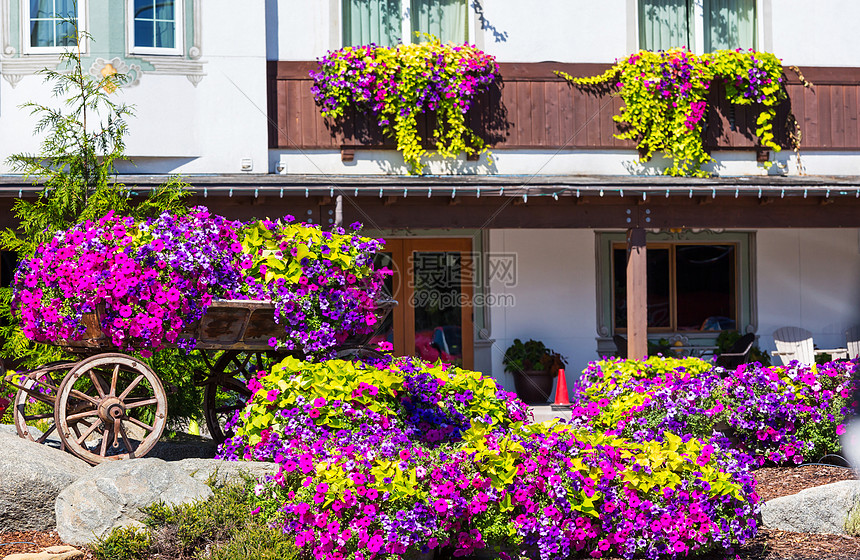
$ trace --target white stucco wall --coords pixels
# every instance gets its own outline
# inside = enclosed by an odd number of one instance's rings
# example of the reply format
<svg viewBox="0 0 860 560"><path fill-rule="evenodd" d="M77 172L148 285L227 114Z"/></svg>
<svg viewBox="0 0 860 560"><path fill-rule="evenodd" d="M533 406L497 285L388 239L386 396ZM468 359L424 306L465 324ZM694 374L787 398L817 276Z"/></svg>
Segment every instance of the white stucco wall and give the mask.
<svg viewBox="0 0 860 560"><path fill-rule="evenodd" d="M491 337L496 340L492 350L492 375L504 383L509 390L513 390L513 379L504 370L502 359L505 351L515 338L541 340L550 348L564 355L568 360L567 371L570 379L577 377L589 360L594 360L596 347L595 260L594 233L590 230L566 230L556 229L534 230L503 229L491 231L489 250L494 253L516 254L517 277L515 286L507 288L496 280L491 281L491 291L494 295L509 294L516 298L512 307L491 307Z"/></svg>
<svg viewBox="0 0 860 560"><path fill-rule="evenodd" d="M138 85L124 88L112 96L114 102L132 105L136 115L128 119L127 155L136 160L137 167L125 166L122 171L142 173L239 173L241 158L252 158L255 173L268 173L268 161L266 65L265 7L263 2L249 2L239 10L228 0L206 0L201 13L202 54L200 58L205 75L196 87L185 76L143 72ZM58 104L51 96L51 85L37 75L25 75L14 88L6 79L0 80L0 126L6 133L0 136L0 172L9 172L4 160L12 153L37 151L39 142L32 134L36 120L18 106L29 101L47 104ZM106 51L109 42L103 28L91 29L94 41L90 55L109 59L116 54ZM127 60L134 62L134 55L128 55Z"/></svg>
<svg viewBox="0 0 860 560"><path fill-rule="evenodd" d="M772 23L771 27L772 45L768 47L788 65L827 66L860 66L860 36L856 31L856 23L860 18L860 4L854 0L834 0L809 2L809 0L768 0L772 10Z"/></svg>
<svg viewBox="0 0 860 560"><path fill-rule="evenodd" d="M812 332L815 344L820 348L845 347L844 331L860 322L860 236L857 229L797 229L758 230L757 235L757 285L760 346L768 351L775 350L772 334L775 329L785 326L802 327Z"/></svg>

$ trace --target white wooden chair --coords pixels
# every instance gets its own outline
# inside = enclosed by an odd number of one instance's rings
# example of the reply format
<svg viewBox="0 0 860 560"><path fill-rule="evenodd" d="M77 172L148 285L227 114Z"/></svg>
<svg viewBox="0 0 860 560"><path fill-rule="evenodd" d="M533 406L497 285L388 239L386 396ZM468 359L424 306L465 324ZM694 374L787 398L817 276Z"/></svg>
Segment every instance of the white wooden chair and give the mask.
<svg viewBox="0 0 860 560"><path fill-rule="evenodd" d="M814 364L814 347L812 333L805 329L797 327L782 327L773 332L773 336L777 351L771 354L775 356L779 356L783 364L787 365L794 360L806 364Z"/></svg>
<svg viewBox="0 0 860 560"><path fill-rule="evenodd" d="M860 356L860 326L856 326L846 330L846 345L847 347L848 359L854 360Z"/></svg>

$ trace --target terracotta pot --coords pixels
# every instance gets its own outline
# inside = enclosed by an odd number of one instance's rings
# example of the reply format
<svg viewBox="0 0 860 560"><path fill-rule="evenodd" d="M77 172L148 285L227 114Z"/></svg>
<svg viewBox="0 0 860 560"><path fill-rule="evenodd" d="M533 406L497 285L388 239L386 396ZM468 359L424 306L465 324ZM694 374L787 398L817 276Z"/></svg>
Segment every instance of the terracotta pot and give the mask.
<svg viewBox="0 0 860 560"><path fill-rule="evenodd" d="M519 398L527 404L546 404L549 400L552 391L553 381L556 376L554 371L527 370L520 372L514 371L514 379L516 392Z"/></svg>

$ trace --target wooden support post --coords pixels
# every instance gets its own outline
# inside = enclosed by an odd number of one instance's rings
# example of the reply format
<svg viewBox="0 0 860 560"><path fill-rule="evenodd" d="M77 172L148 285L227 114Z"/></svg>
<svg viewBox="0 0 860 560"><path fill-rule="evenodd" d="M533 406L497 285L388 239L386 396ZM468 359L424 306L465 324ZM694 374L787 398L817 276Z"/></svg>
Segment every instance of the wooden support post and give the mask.
<svg viewBox="0 0 860 560"><path fill-rule="evenodd" d="M641 359L647 355L647 275L646 234L644 228L632 228L627 230L627 252L626 287L627 317L628 357L632 359Z"/></svg>

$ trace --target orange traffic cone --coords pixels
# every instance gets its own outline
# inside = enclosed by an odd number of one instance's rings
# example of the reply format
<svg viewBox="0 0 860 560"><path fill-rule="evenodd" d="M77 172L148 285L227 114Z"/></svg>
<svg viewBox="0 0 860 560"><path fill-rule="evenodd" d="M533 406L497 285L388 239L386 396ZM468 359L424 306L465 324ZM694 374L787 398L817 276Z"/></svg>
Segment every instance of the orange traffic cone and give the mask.
<svg viewBox="0 0 860 560"><path fill-rule="evenodd" d="M558 372L556 392L555 402L552 404L555 406L570 406L570 402L568 394L568 391L564 369L559 369Z"/></svg>

